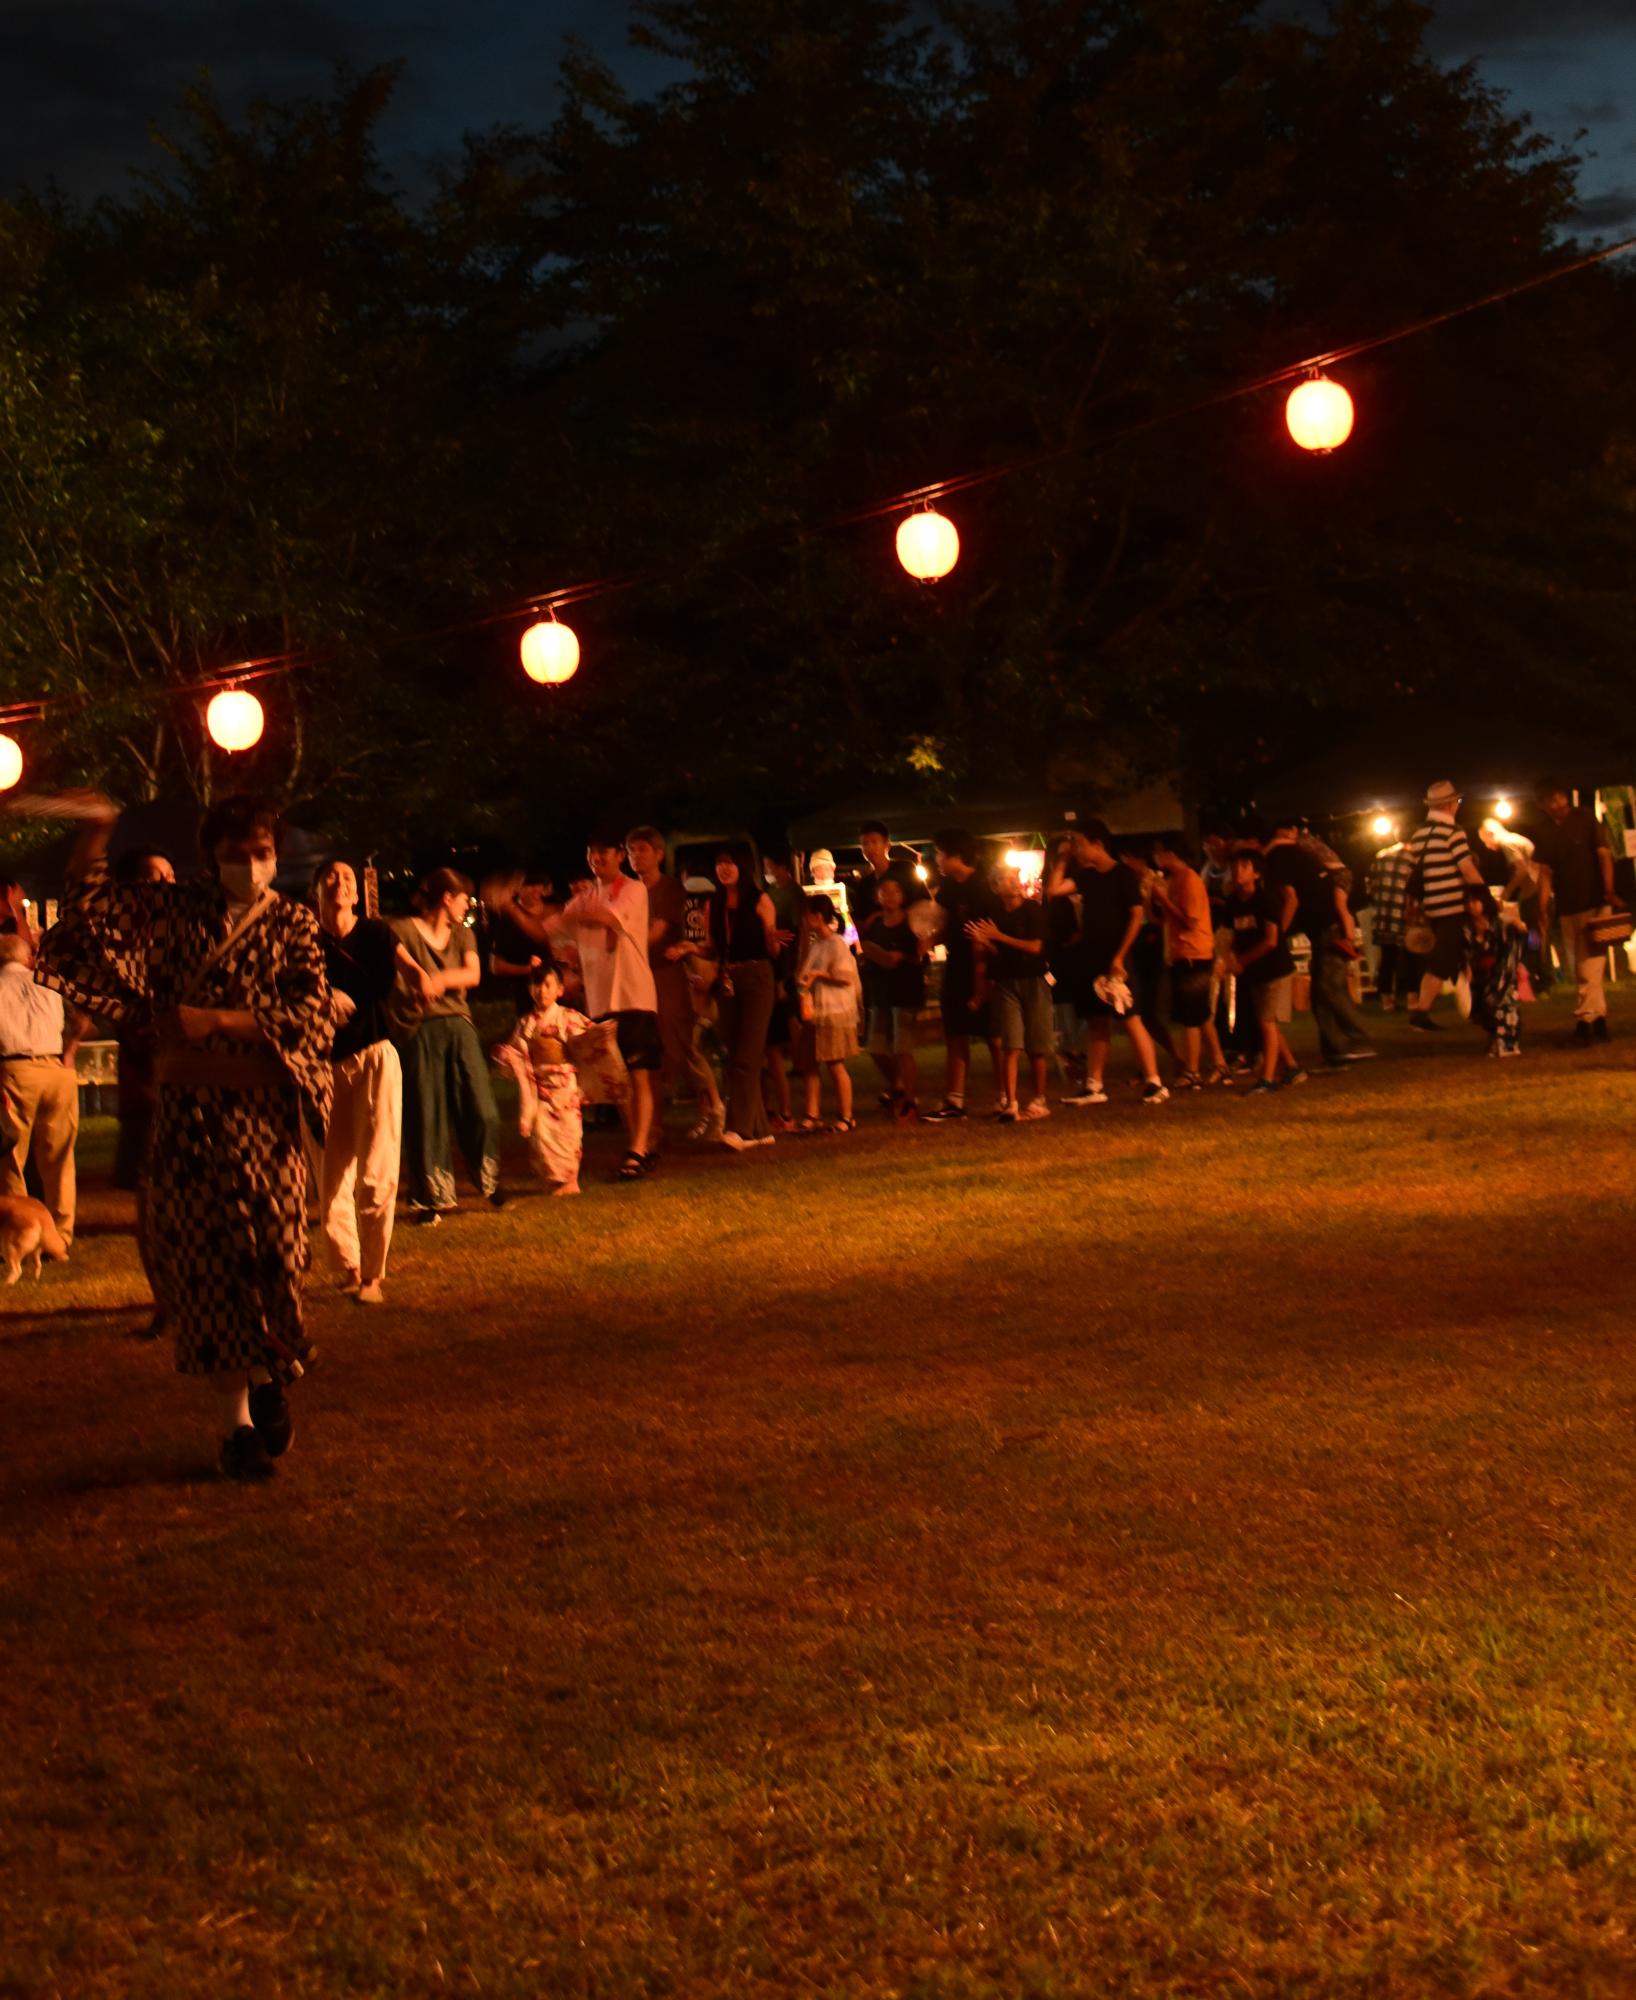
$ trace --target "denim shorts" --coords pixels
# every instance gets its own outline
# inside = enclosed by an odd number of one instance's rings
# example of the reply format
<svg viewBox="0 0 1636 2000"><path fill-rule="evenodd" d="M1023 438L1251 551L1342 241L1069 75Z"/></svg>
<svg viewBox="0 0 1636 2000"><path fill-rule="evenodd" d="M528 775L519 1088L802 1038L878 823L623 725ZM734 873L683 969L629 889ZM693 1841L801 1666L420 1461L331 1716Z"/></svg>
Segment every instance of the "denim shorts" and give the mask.
<svg viewBox="0 0 1636 2000"><path fill-rule="evenodd" d="M999 1038L1004 1049L1024 1051L1030 1056L1051 1056L1055 1051L1055 1026L1050 990L1043 977L998 980L994 987Z"/></svg>
<svg viewBox="0 0 1636 2000"><path fill-rule="evenodd" d="M877 1055L894 1055L913 1054L917 1045L918 1009L872 1005L868 1011L868 1052Z"/></svg>

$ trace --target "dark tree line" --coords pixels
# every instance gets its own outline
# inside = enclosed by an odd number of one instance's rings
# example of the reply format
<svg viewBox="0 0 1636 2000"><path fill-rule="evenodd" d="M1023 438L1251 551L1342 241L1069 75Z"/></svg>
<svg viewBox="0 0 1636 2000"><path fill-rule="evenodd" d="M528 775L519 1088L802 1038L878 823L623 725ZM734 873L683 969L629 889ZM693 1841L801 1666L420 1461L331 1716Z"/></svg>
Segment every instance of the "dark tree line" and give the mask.
<svg viewBox="0 0 1636 2000"><path fill-rule="evenodd" d="M1277 394L1150 426L1266 369L1503 285L1570 256L1575 171L1466 71L1443 71L1423 51L1426 10L1405 0L1341 0L1322 30L1267 22L1251 0L944 0L935 17L881 0L663 0L636 30L678 79L648 98L572 48L552 129L477 135L426 200L396 191L373 145L392 70L345 81L327 104L263 107L238 128L196 91L161 172L89 213L41 196L0 207L0 695L87 694L92 704L29 736L35 764L136 797L222 783L192 700L141 701L239 658L314 646L324 659L264 690L271 725L256 768L318 821L394 839L571 818L601 799L687 816L788 811L883 776L958 795L1179 768L1200 792L1246 791L1266 763L1341 734L1396 695L1549 715L1624 738L1636 609L1630 289L1609 271L1584 275L1348 366L1360 425L1343 453L1315 462L1288 444ZM910 586L891 557L891 521L820 531L875 499L940 476L1038 457L1037 467L954 501L964 560L935 591ZM517 623L472 624L556 584L612 574L645 580L576 613L585 665L566 690L535 690L516 669Z"/></svg>

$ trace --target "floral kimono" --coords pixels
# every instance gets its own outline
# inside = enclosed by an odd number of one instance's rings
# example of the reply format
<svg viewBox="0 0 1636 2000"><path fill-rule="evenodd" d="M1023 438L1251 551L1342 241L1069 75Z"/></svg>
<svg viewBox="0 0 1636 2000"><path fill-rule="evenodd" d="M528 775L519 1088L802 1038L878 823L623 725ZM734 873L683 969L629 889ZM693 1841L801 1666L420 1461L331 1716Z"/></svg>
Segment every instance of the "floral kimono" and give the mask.
<svg viewBox="0 0 1636 2000"><path fill-rule="evenodd" d="M519 1125L530 1144L531 1163L538 1177L559 1187L576 1181L583 1152L582 1092L575 1062L602 1052L597 1026L582 1014L559 1003L521 1017L512 1036L495 1050L495 1061L515 1075L520 1092Z"/></svg>
<svg viewBox="0 0 1636 2000"><path fill-rule="evenodd" d="M306 1132L321 1149L332 1094L330 1000L317 925L311 910L276 896L212 965L231 928L226 896L219 883L114 885L99 862L71 889L60 920L40 945L36 979L122 1029L156 1024L161 1030L157 1111L144 1210L145 1252L159 1305L175 1332L177 1370L199 1375L266 1367L278 1382L299 1376L309 1348L302 1326L302 1290L308 1260ZM214 1036L185 1048L164 1032L166 1018L182 1005L250 1011L264 1038L257 1046Z"/></svg>
<svg viewBox="0 0 1636 2000"><path fill-rule="evenodd" d="M1483 933L1467 917L1464 934L1471 989L1471 1019L1492 1037L1496 1051L1514 1051L1519 1047L1520 1023L1518 974L1525 934L1501 919L1492 919Z"/></svg>

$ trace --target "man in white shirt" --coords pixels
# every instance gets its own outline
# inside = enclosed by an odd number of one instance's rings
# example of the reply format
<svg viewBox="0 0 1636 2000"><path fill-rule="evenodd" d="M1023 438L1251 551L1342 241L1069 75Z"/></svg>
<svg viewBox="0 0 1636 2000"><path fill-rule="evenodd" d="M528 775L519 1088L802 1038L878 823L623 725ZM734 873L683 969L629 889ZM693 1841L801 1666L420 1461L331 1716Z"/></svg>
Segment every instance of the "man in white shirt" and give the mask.
<svg viewBox="0 0 1636 2000"><path fill-rule="evenodd" d="M65 1242L73 1236L76 1200L75 1147L80 1113L73 1049L83 1025L76 1015L74 1040L67 1039L63 997L34 983L30 943L20 935L0 936L0 1193L19 1197L26 1194L26 1169L32 1157L45 1201Z"/></svg>
<svg viewBox="0 0 1636 2000"><path fill-rule="evenodd" d="M574 897L548 926L551 931L571 931L577 941L587 1011L595 1021L612 1023L630 1084L625 1111L630 1148L619 1170L621 1179L636 1180L648 1170L655 1156L652 1146L655 1109L654 1078L662 1063L657 991L649 960L650 922L647 891L642 883L623 873L624 837L610 833L595 837L586 849L593 887Z"/></svg>

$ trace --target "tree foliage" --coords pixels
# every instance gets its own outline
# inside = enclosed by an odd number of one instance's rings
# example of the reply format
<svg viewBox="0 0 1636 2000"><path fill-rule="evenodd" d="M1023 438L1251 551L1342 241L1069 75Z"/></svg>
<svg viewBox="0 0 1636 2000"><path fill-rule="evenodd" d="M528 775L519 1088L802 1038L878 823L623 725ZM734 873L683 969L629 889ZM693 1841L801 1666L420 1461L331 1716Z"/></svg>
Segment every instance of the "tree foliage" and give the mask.
<svg viewBox="0 0 1636 2000"><path fill-rule="evenodd" d="M886 773L954 793L1180 766L1203 788L1243 788L1268 758L1337 732L1396 692L1561 710L1624 731L1633 604L1628 290L1608 274L1583 275L1350 364L1359 431L1334 459L1307 460L1282 435L1282 393L1220 404L1224 388L1521 279L1567 257L1575 172L1470 72L1435 65L1413 0L1340 0L1321 28L1271 21L1249 0L944 0L934 19L891 0L656 0L635 31L675 79L647 96L571 47L552 129L479 136L428 202L395 191L371 142L390 72L350 81L327 106L263 107L240 131L199 91L168 172L89 216L34 200L0 212L0 638L18 692L84 692L96 706L66 726L58 756L134 790L217 779L188 702L153 712L132 698L254 654L322 646L326 661L272 693L268 770L331 821L482 826L610 799L669 812L783 810ZM515 622L455 631L551 586L608 575L639 581L579 612L586 664L570 688L544 697L515 673ZM935 591L907 586L891 557L891 520L841 521L924 481L1022 463L1027 469L951 500L966 554Z"/></svg>

